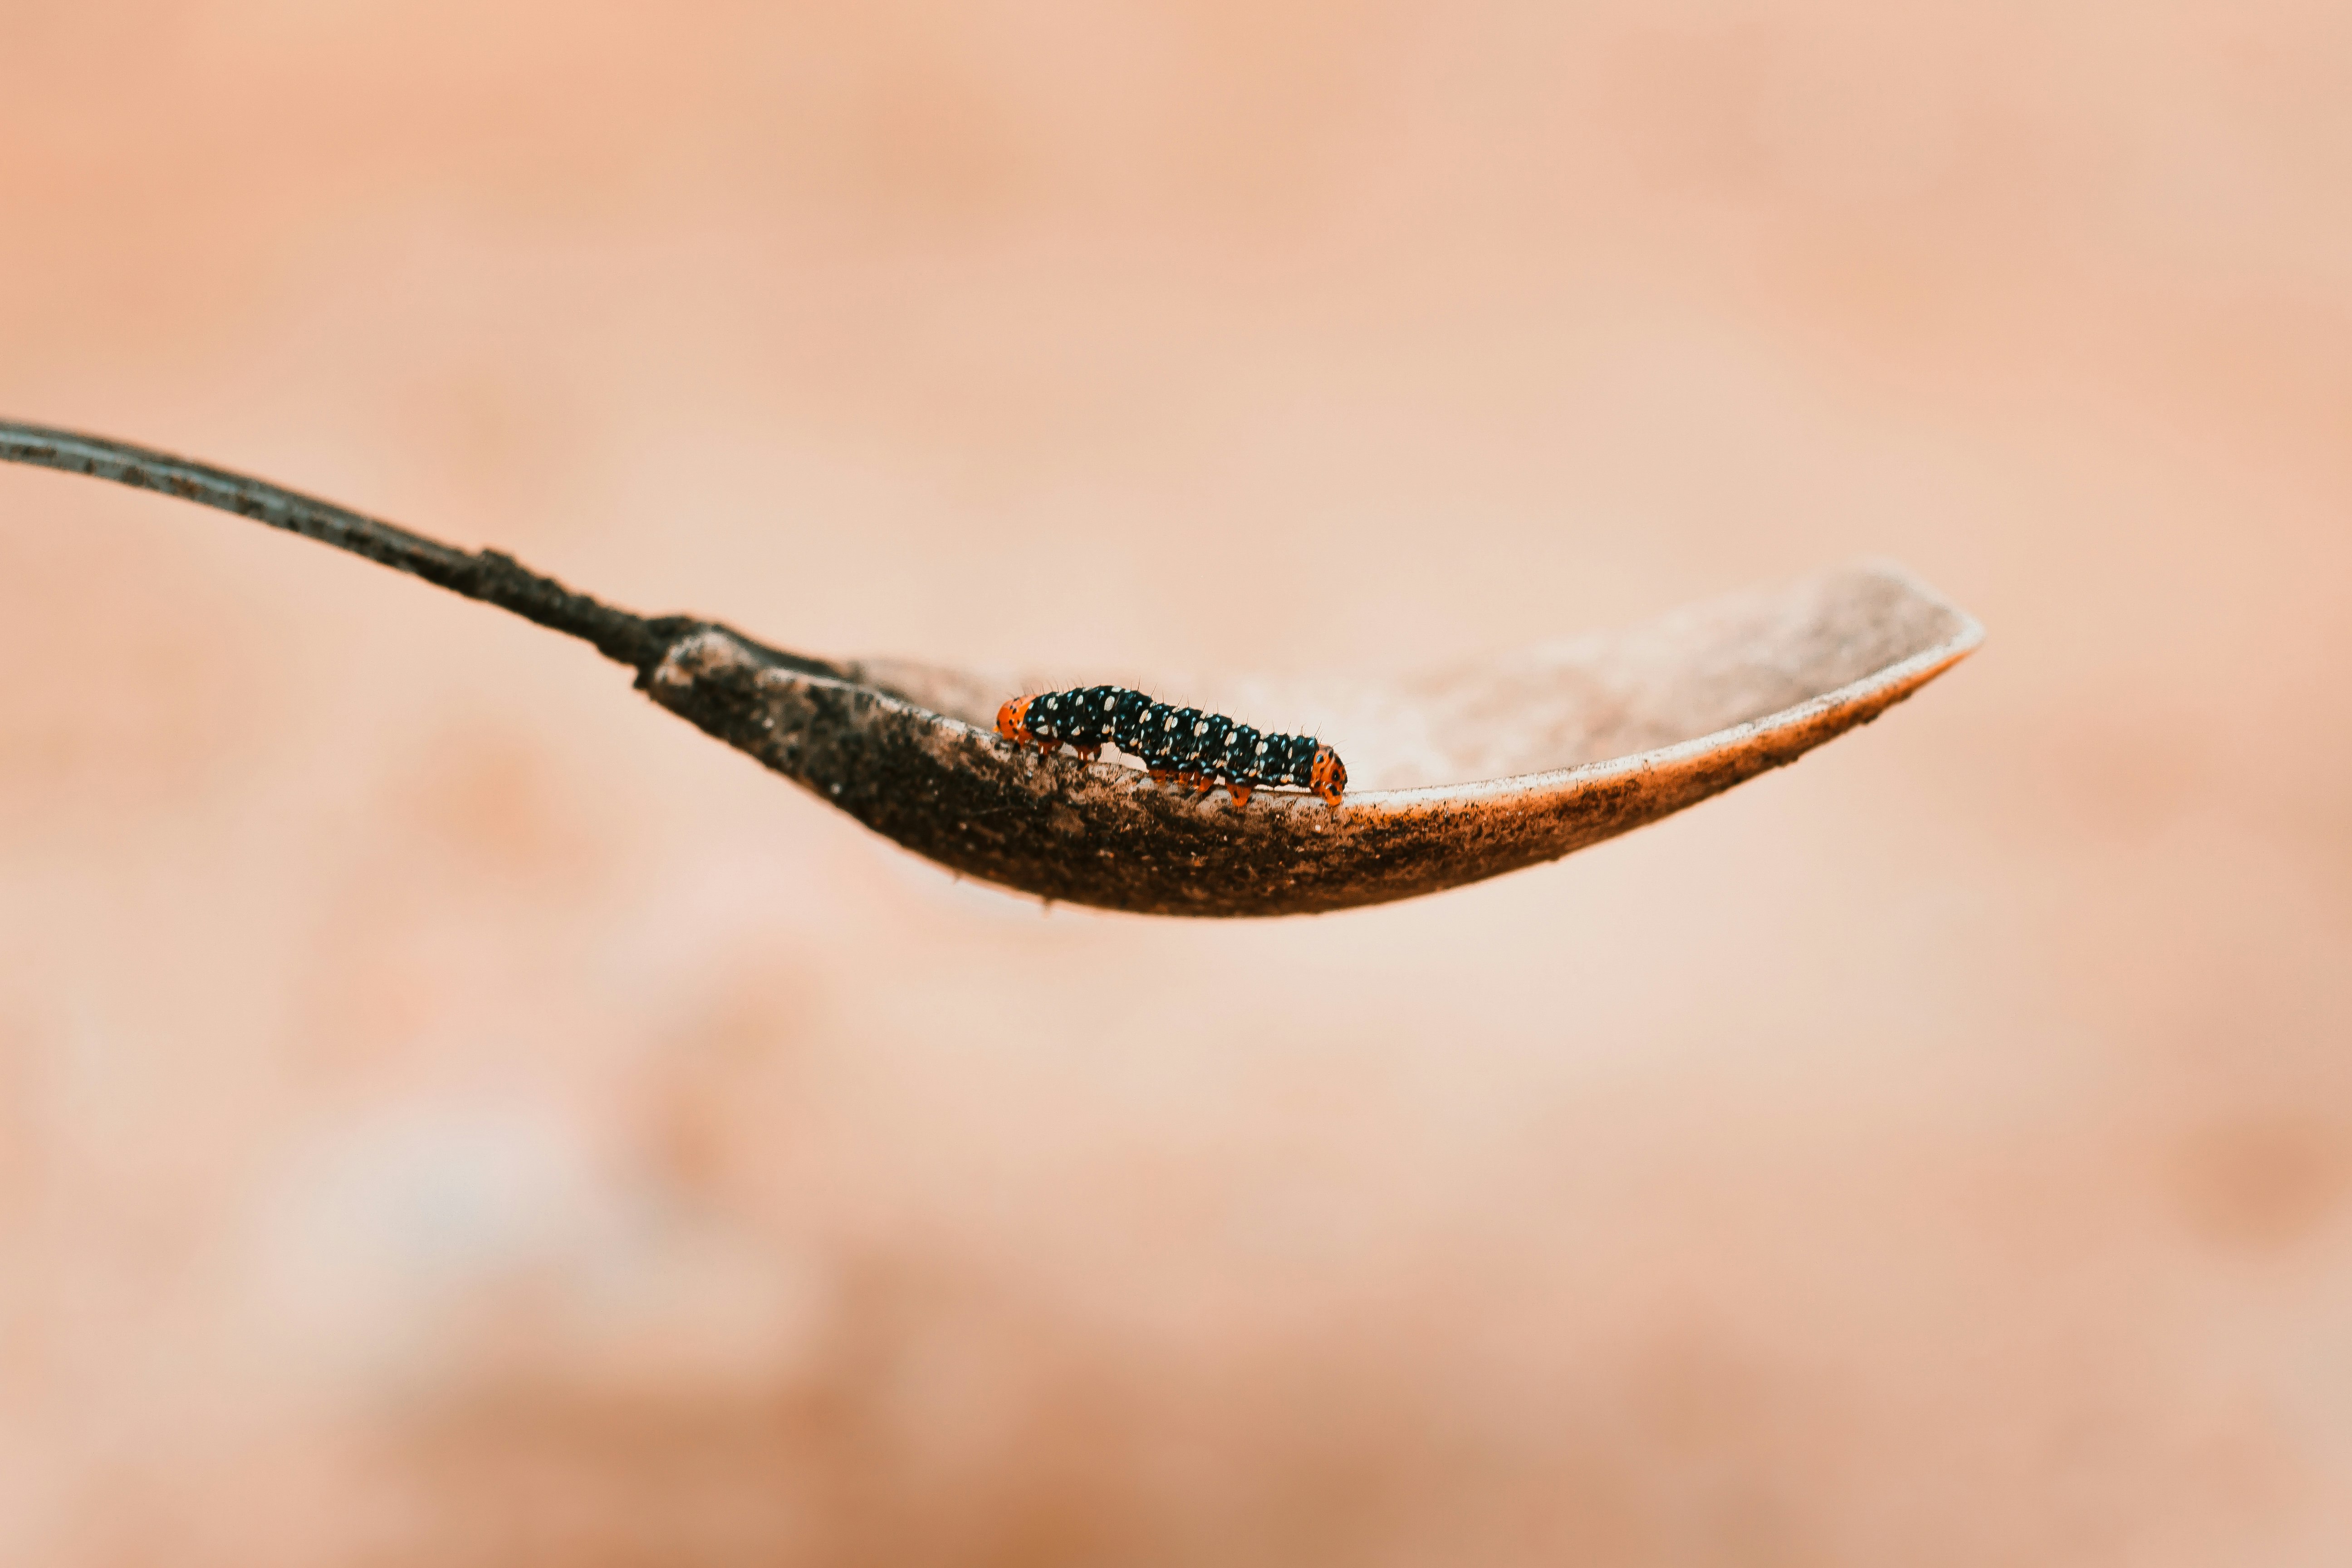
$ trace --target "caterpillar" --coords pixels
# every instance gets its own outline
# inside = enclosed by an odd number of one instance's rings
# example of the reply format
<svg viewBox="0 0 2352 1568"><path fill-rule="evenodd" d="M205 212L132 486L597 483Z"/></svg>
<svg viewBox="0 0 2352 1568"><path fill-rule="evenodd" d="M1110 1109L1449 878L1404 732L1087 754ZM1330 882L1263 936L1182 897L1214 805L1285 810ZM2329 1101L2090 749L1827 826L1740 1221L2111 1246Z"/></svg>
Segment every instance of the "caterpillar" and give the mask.
<svg viewBox="0 0 2352 1568"><path fill-rule="evenodd" d="M1140 759L1157 783L1174 779L1201 795L1223 783L1236 802L1245 803L1254 788L1294 784L1309 790L1331 806L1340 805L1348 774L1336 751L1312 737L1263 732L1219 714L1171 706L1138 691L1111 685L1013 699L1001 706L996 721L997 733L1019 744L1036 743L1049 753L1066 742L1080 757L1092 762L1107 742Z"/></svg>

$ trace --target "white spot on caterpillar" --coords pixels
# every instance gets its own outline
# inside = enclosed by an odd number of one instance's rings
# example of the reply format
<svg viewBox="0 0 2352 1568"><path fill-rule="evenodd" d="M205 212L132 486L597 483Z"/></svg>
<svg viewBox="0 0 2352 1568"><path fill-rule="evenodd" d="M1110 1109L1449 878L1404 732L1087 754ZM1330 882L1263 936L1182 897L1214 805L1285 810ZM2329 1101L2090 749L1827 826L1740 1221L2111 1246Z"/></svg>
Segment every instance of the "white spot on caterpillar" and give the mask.
<svg viewBox="0 0 2352 1568"><path fill-rule="evenodd" d="M1197 737L1207 733L1209 726L1206 721L1200 721L1195 723L1192 732Z"/></svg>

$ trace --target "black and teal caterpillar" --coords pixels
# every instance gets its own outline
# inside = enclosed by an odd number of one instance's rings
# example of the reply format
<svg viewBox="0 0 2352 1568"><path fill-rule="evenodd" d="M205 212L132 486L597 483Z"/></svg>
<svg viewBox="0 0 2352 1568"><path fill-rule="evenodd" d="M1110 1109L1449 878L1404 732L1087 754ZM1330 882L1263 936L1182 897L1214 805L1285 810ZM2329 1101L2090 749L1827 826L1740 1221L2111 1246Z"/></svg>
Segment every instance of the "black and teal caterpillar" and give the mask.
<svg viewBox="0 0 2352 1568"><path fill-rule="evenodd" d="M1049 752L1065 743L1090 761L1107 742L1142 761L1154 778L1163 783L1171 776L1202 794L1222 783L1241 802L1256 787L1294 784L1309 790L1332 806L1341 804L1347 772L1335 750L1312 737L1263 732L1219 714L1170 706L1139 691L1109 685L1016 698L1004 703L997 713L997 732L1016 743L1036 743Z"/></svg>

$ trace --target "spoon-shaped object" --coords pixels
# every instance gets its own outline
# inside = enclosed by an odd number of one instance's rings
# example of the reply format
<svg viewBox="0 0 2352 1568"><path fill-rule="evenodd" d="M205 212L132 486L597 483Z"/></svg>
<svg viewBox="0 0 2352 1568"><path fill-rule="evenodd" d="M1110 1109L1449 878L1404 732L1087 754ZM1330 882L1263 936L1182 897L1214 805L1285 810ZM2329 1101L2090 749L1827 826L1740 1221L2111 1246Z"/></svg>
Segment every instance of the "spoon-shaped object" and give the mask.
<svg viewBox="0 0 2352 1568"><path fill-rule="evenodd" d="M834 662L779 652L718 624L688 616L642 617L574 593L494 552L468 552L255 479L119 442L0 421L0 458L91 475L215 506L360 553L585 640L635 670L653 700L908 847L959 872L1051 899L1146 913L1231 916L1317 912L1430 893L1555 858L1691 805L1874 718L1967 655L1983 639L1978 623L1895 567L1866 563L1696 605L1630 630L1593 635L1402 679L1122 682L1261 725L1318 733L1344 753L1352 787L1336 808L1305 794L1261 790L1244 802L1178 793L1130 766L1019 749L993 731L995 710L1009 696L1114 679L1096 669L1057 682L891 661Z"/></svg>

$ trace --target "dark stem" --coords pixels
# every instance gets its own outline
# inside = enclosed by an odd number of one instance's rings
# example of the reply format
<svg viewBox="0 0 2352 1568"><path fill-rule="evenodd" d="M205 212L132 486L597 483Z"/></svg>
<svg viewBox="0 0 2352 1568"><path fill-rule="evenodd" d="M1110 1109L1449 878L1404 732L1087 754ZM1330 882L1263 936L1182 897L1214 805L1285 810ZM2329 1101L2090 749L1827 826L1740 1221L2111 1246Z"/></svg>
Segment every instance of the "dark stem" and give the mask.
<svg viewBox="0 0 2352 1568"><path fill-rule="evenodd" d="M570 590L497 551L469 552L342 508L256 479L131 445L68 431L0 421L0 459L100 478L215 507L342 549L590 643L604 655L646 675L680 638L714 625L691 616L645 617ZM773 662L811 674L839 674L832 666L769 648L730 632Z"/></svg>

